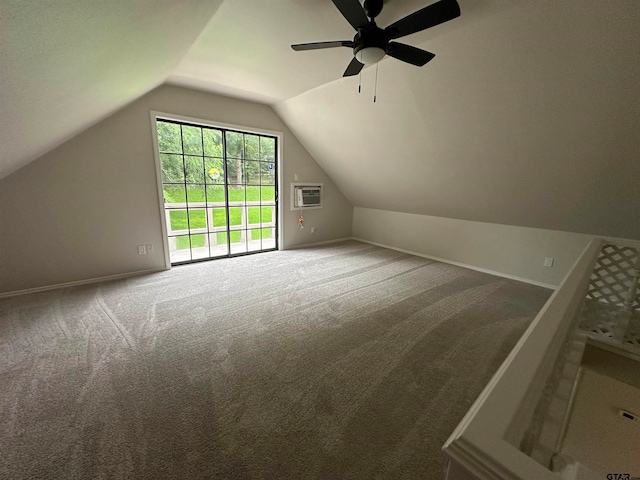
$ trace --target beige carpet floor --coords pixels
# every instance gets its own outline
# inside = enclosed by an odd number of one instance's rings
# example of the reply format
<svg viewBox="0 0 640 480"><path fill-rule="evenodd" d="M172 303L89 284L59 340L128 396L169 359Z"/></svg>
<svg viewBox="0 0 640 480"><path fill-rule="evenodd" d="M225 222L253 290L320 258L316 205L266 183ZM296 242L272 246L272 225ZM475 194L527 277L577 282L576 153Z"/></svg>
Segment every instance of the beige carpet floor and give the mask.
<svg viewBox="0 0 640 480"><path fill-rule="evenodd" d="M549 296L549 290L357 242L352 241L319 247L269 253L178 267L162 273L0 300L0 479L40 479L441 479L444 465L441 446Z"/></svg>

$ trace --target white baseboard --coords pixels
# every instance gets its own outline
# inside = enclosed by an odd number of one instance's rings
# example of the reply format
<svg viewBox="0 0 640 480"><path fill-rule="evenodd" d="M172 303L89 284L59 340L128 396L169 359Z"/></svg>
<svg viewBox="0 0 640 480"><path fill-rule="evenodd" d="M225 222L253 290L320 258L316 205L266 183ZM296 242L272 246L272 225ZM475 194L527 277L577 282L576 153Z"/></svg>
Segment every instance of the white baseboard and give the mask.
<svg viewBox="0 0 640 480"><path fill-rule="evenodd" d="M297 245L284 247L282 250L289 250L308 247L318 246L330 244L350 240L358 240L351 237L342 238L330 240L318 242L301 244Z"/></svg>
<svg viewBox="0 0 640 480"><path fill-rule="evenodd" d="M29 294L71 287L121 279L136 276L164 271L168 270L168 268L163 267L159 268L151 269L134 272L113 275L77 281L68 282L26 289L0 293L0 299ZM344 241L351 240L351 236L338 239L330 240L321 242L309 243L281 248L284 250L316 246Z"/></svg>
<svg viewBox="0 0 640 480"><path fill-rule="evenodd" d="M477 271L534 285L554 290L558 289L558 286L511 275L496 271L454 261L396 247L356 237L344 237L342 238L312 243L308 243L292 246L284 247L283 250L287 250L325 245L350 240L358 241L429 259L466 268ZM75 286L84 285L120 279L168 270L164 268L159 268L127 273L101 277L46 286L1 293L0 294L0 299L16 296L47 291Z"/></svg>
<svg viewBox="0 0 640 480"><path fill-rule="evenodd" d="M371 241L356 237L350 237L354 240L405 253L426 258L437 261L489 274L530 284L554 290L558 290L558 286L511 275L501 272L483 268L446 259L425 254Z"/></svg>
<svg viewBox="0 0 640 480"><path fill-rule="evenodd" d="M77 281L68 282L46 286L1 293L0 294L0 299L5 298L53 290L76 286L91 284L121 279L164 271L168 270L164 267L121 274L107 276Z"/></svg>

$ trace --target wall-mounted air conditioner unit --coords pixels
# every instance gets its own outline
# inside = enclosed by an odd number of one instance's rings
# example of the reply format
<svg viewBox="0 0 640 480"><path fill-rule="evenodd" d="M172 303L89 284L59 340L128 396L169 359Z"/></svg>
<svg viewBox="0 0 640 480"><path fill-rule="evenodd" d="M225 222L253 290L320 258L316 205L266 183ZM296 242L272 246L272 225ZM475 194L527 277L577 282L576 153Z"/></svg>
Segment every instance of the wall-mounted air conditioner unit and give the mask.
<svg viewBox="0 0 640 480"><path fill-rule="evenodd" d="M291 210L307 209L314 208L322 208L322 184L306 184L296 183L291 185L292 198L291 201Z"/></svg>

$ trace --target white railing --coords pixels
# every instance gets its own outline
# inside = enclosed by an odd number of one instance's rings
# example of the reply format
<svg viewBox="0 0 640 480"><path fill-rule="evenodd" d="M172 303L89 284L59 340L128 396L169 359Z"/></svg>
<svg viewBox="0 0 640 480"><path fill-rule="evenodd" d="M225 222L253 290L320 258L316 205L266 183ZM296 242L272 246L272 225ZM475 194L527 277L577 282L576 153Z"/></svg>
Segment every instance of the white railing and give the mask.
<svg viewBox="0 0 640 480"><path fill-rule="evenodd" d="M549 405L549 397L557 387L559 379L565 369L566 360L573 339L571 333L576 331L593 269L602 245L601 240L592 240L570 272L535 319L443 447L448 459L447 480L459 479L558 480L558 476L529 455L539 439Z"/></svg>
<svg viewBox="0 0 640 480"><path fill-rule="evenodd" d="M165 216L167 228L167 233L169 237L169 250L174 252L177 248L176 241L176 236L191 234L191 235L204 234L205 243L203 247L214 246L217 244L217 235L207 235L210 233L227 233L227 225L217 227L212 225L214 209L225 208L228 203L222 202L190 202L188 203L165 203ZM244 243L247 229L258 228L272 228L276 226L276 204L262 201L240 201L236 202L228 202L229 208L240 208L241 216L240 223L235 225L229 225L229 231L240 231L240 241ZM186 211L188 206L189 210L205 210L206 227L191 228L175 230L172 228L170 215L172 211ZM266 222L262 221L258 223L249 223L249 208L260 208L262 207L271 207L271 216L270 220Z"/></svg>
<svg viewBox="0 0 640 480"><path fill-rule="evenodd" d="M640 306L638 295L640 280L640 245L626 245L594 239L585 250L570 272L533 322L443 447L448 459L447 480L487 479L532 480L559 479L558 475L550 470L553 455L559 451L569 415L582 355L587 340L605 344L619 352L640 360Z"/></svg>

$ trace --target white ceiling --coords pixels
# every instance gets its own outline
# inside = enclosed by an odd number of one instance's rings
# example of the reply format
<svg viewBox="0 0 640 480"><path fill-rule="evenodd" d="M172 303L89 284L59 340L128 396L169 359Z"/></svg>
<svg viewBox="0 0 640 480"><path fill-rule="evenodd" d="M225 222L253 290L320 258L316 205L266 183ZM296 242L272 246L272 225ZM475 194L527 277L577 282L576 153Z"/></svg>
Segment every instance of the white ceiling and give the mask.
<svg viewBox="0 0 640 480"><path fill-rule="evenodd" d="M337 80L274 105L275 110L354 206L452 218L640 239L640 134L640 27L640 2L629 0L610 2L592 0L477 2L477 10L466 16L468 2L460 0L462 18L441 26L437 37L411 38L413 44L438 54L434 60L421 69L389 59L380 62L375 105L372 101L376 73L369 67L362 74L363 94L357 94L358 78Z"/></svg>
<svg viewBox="0 0 640 480"><path fill-rule="evenodd" d="M640 90L640 1L565 0L561 2L546 0L459 0L462 17L401 40L436 53L436 58L421 69L387 58L379 64L377 103L373 104L375 73L370 67L362 72L363 94L357 95L358 77L340 78L352 55L348 48L295 52L289 48L292 43L350 39L354 31L329 0L226 1L172 75L168 82L272 104L275 110L354 205L358 206L481 221L629 237L640 237L636 211L640 200L640 136L633 133L640 125L640 104L636 93ZM431 2L423 0L388 0L376 22L383 27Z"/></svg>
<svg viewBox="0 0 640 480"><path fill-rule="evenodd" d="M271 104L297 95L340 78L352 57L351 48L341 48L296 52L290 48L290 44L337 40L352 40L355 32L330 0L226 0L169 78L170 83ZM459 18L449 23L399 40L408 43L420 42L456 27L462 22L473 22L473 18L483 10L483 4L504 2L493 0L466 3L464 19ZM433 2L429 0L387 0L381 14L375 21L383 27Z"/></svg>
<svg viewBox="0 0 640 480"><path fill-rule="evenodd" d="M0 179L163 82L270 104L355 206L367 207L499 223L640 238L637 207L640 203L640 100L640 2L636 0L459 0L462 17L405 38L401 41L436 53L436 58L421 69L387 57L379 64L377 103L372 103L375 75L373 67L362 71L363 94L357 94L358 77L340 78L352 56L348 48L293 52L289 44L352 38L354 31L329 0L121 0L36 2L5 0L0 9L0 40L2 67L0 71ZM387 0L377 23L383 27L433 1L429 0Z"/></svg>
<svg viewBox="0 0 640 480"><path fill-rule="evenodd" d="M165 82L265 103L272 103L292 97L340 77L352 57L348 48L294 53L289 44L334 39L352 39L354 31L330 0L135 0L58 0L54 2L3 0L0 10L0 122L0 178L4 177ZM425 5L424 0L385 0L385 7L378 21L383 26ZM469 18L482 2L470 2L464 15ZM411 36L415 40L426 38L424 33Z"/></svg>
<svg viewBox="0 0 640 480"><path fill-rule="evenodd" d="M73 0L40 1L2 0L0 7L0 178L4 177L164 82L190 47L220 4L222 0Z"/></svg>

